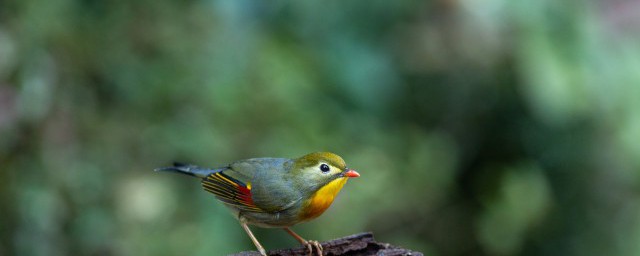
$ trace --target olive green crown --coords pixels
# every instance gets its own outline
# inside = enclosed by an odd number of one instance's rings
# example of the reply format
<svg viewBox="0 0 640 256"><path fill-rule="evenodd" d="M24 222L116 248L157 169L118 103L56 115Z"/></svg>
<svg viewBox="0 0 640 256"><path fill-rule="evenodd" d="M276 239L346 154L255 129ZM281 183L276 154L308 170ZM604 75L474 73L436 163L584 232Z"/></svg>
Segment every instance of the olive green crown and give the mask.
<svg viewBox="0 0 640 256"><path fill-rule="evenodd" d="M346 168L346 164L344 160L339 156L333 153L329 152L315 152L303 156L299 158L295 159L295 166L298 168L304 168L313 166L317 165L321 161L325 162L328 164L343 170Z"/></svg>

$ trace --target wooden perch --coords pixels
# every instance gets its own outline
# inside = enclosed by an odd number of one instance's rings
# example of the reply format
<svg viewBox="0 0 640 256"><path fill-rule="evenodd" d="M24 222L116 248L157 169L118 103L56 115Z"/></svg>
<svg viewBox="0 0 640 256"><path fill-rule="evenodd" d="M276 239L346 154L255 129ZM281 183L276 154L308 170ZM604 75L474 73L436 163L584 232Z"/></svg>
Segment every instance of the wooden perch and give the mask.
<svg viewBox="0 0 640 256"><path fill-rule="evenodd" d="M422 253L413 251L388 244L375 241L372 233L366 232L332 240L321 243L324 251L324 255L330 255L334 256L343 255L351 255L364 256L368 255L391 256L410 256L423 256ZM267 254L271 256L279 256L308 255L308 250L304 247L296 247L298 248L283 249L268 251ZM249 251L236 254L233 256L261 256L257 251Z"/></svg>

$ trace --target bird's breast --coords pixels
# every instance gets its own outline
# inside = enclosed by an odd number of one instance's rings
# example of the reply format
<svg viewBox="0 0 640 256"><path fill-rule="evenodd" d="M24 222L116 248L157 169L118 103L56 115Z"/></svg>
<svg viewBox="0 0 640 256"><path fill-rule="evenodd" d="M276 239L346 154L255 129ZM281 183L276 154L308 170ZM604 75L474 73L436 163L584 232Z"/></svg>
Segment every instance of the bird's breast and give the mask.
<svg viewBox="0 0 640 256"><path fill-rule="evenodd" d="M308 220L313 219L321 215L332 203L335 198L349 178L343 177L334 180L322 187L311 196L308 200L304 202L300 216L301 220L305 221Z"/></svg>

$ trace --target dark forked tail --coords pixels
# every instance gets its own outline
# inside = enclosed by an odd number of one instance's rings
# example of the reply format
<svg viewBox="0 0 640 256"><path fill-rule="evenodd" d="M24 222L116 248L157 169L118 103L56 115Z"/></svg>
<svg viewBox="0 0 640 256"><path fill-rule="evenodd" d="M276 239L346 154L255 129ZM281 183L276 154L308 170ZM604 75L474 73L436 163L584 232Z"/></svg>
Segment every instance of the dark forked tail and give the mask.
<svg viewBox="0 0 640 256"><path fill-rule="evenodd" d="M162 171L175 172L201 178L204 178L213 173L220 171L220 169L214 169L204 168L194 165L179 163L175 162L172 167L163 167L154 169L155 172Z"/></svg>

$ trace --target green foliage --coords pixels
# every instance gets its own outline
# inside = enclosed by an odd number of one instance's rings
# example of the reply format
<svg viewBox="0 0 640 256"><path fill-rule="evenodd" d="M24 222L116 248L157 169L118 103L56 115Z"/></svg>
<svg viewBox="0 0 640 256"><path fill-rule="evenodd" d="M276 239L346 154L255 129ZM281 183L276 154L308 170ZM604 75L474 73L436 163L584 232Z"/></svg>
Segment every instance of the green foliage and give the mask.
<svg viewBox="0 0 640 256"><path fill-rule="evenodd" d="M362 231L373 231L378 239L435 255L639 255L640 233L640 65L638 7L630 2L532 1L347 1L343 2L153 1L48 1L24 0L0 2L0 255L219 255L254 248L228 211L192 179L151 172L155 168L177 160L207 166L222 165L238 159L263 156L296 157L314 151L333 151L363 176L350 181L332 207L318 220L294 228L309 239L325 240ZM298 246L282 231L257 229L257 235L268 249Z"/></svg>

